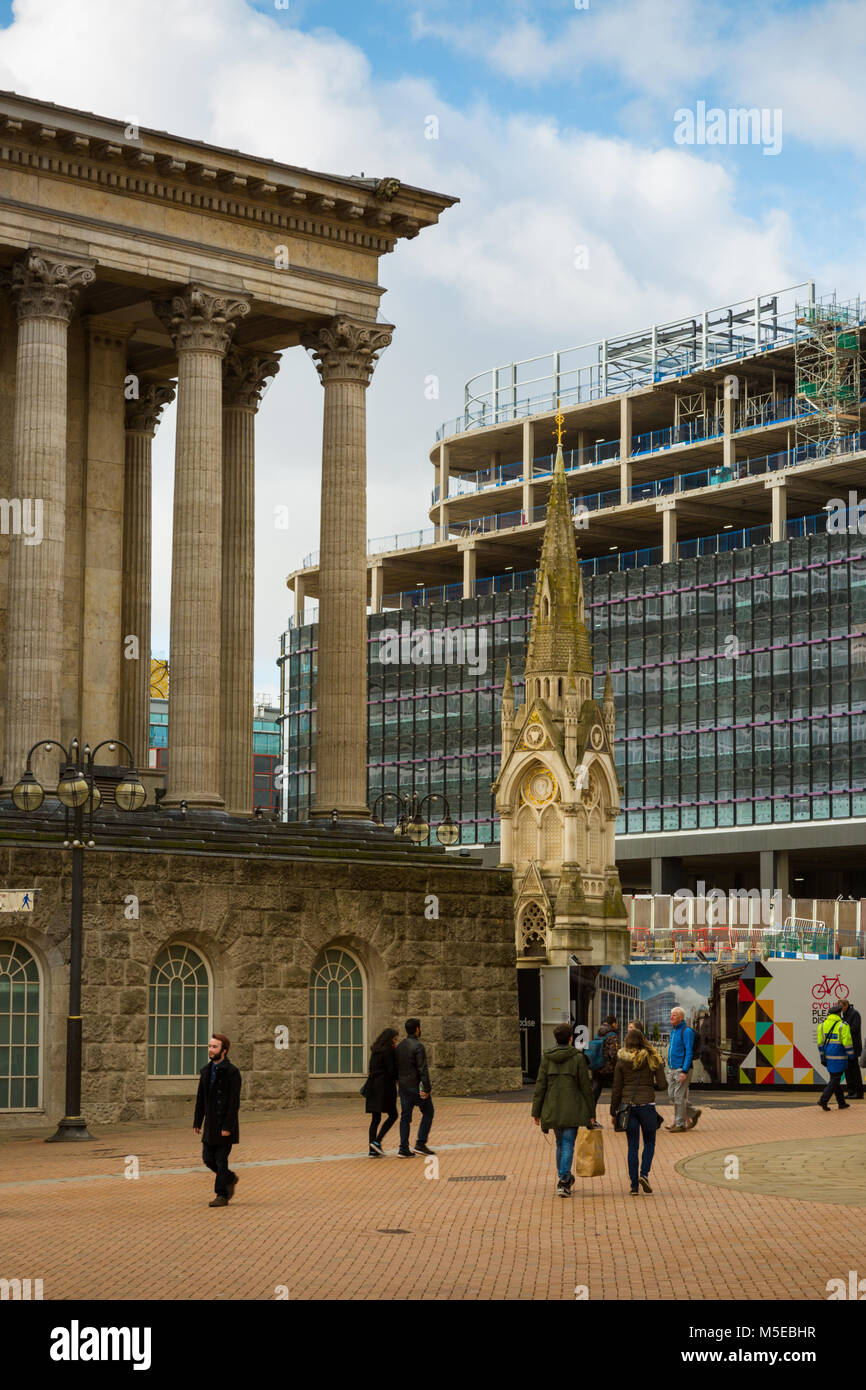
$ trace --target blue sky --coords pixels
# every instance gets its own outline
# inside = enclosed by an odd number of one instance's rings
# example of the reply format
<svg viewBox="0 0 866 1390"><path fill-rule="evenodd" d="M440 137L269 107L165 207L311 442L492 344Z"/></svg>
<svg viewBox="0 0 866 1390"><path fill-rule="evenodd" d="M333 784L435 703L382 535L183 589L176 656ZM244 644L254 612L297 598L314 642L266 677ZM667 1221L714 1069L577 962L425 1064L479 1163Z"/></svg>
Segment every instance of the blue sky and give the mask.
<svg viewBox="0 0 866 1390"><path fill-rule="evenodd" d="M289 0L288 10L263 0L92 0L0 0L0 87L330 172L387 174L461 198L438 225L382 260L383 311L397 326L393 344L381 358L369 395L369 535L429 526L430 451L439 422L459 413L465 379L493 365L634 329L815 278L820 292L863 293L865 210L862 141L866 112L866 6L859 0L755 4L740 0L589 0L585 10L566 0L466 4L451 0ZM291 609L284 578L318 542L320 391L307 358L288 352L258 422L257 687L275 689L279 634ZM674 138L676 110L710 107L780 110L781 151L771 156L754 144L679 145ZM161 517L154 587L154 647L167 649L172 423L168 417L156 440L155 504ZM292 529L275 533L271 519L291 483ZM440 378L439 400L427 400L423 385L431 373ZM576 245L589 248L589 268L575 269ZM437 140L424 138L430 115L439 122Z"/></svg>

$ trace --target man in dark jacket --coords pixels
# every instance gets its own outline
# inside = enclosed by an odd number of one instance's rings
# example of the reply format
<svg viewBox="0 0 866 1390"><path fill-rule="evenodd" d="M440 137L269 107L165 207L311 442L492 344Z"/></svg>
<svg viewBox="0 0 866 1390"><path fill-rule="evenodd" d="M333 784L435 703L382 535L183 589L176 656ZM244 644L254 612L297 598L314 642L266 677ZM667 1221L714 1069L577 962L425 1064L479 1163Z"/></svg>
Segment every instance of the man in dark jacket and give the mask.
<svg viewBox="0 0 866 1390"><path fill-rule="evenodd" d="M212 1207L225 1207L234 1194L238 1179L237 1175L228 1168L228 1159L233 1144L239 1142L238 1117L242 1074L228 1059L230 1040L223 1034L213 1034L208 1045L209 1061L201 1070L195 1110L194 1129L197 1134L204 1128L202 1150L202 1158L205 1166L215 1173L215 1198L208 1204Z"/></svg>
<svg viewBox="0 0 866 1390"><path fill-rule="evenodd" d="M399 1158L411 1158L414 1154L431 1155L435 1152L428 1148L426 1143L432 1126L434 1111L431 1095L431 1088L425 1050L420 1040L421 1024L417 1018L410 1018L405 1021L406 1036L397 1047L398 1085L401 1108ZM408 1145L412 1115L415 1105L419 1108L421 1115L417 1141L413 1148Z"/></svg>
<svg viewBox="0 0 866 1390"><path fill-rule="evenodd" d="M864 1089L860 1066L860 1059L863 1048L861 1016L848 999L840 1001L841 1016L850 1029L854 1054L846 1068L847 1100L858 1100L864 1098Z"/></svg>
<svg viewBox="0 0 866 1390"><path fill-rule="evenodd" d="M554 1027L553 1034L557 1045L543 1054L532 1103L532 1120L546 1133L553 1128L556 1140L557 1195L570 1198L574 1180L572 1165L578 1127L596 1127L595 1104L588 1065L583 1054L570 1045L571 1025L564 1023Z"/></svg>

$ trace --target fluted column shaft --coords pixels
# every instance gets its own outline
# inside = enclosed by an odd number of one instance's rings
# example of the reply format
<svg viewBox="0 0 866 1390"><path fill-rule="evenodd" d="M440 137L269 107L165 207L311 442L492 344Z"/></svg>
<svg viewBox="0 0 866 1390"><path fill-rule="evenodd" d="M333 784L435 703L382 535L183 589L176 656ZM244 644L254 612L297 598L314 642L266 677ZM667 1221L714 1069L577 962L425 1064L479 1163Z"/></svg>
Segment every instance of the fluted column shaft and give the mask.
<svg viewBox="0 0 866 1390"><path fill-rule="evenodd" d="M249 311L249 304L191 285L180 295L154 306L172 335L178 355L178 394L173 525L170 654L170 712L167 789L163 805L219 809L223 808L221 759L219 746L220 708L221 573L222 523L222 361L234 327L232 320Z"/></svg>
<svg viewBox="0 0 866 1390"><path fill-rule="evenodd" d="M96 278L91 266L62 262L44 253L32 252L12 267L10 286L18 317L16 392L13 434L12 497L42 508L41 540L31 544L23 534L11 537L9 551L6 708L2 782L5 790L15 784L25 767L27 751L38 738L59 738L61 681L66 482L67 334L79 289ZM35 755L32 766L37 779L47 786L56 785L57 752Z"/></svg>
<svg viewBox="0 0 866 1390"><path fill-rule="evenodd" d="M223 777L223 795L228 813L249 816L253 809L253 743L255 508L255 415L265 380L279 369L276 355L261 356L230 351L225 362L223 390L223 421L222 610L220 697L220 743Z"/></svg>
<svg viewBox="0 0 866 1390"><path fill-rule="evenodd" d="M139 400L127 402L126 415L123 545L122 622L124 658L121 670L121 736L132 750L135 764L140 768L148 767L150 715L151 592L152 536L151 508L152 498L152 442L162 409L174 398L174 389L166 384L151 383L144 386ZM126 655L130 637L137 640L137 657Z"/></svg>
<svg viewBox="0 0 866 1390"><path fill-rule="evenodd" d="M378 354L391 342L391 326L359 324L339 317L327 325L309 330L301 340L314 352L324 391L321 497L317 706L316 799L310 815L325 817L335 808L343 818L366 818L370 814L367 802L366 467L366 392Z"/></svg>

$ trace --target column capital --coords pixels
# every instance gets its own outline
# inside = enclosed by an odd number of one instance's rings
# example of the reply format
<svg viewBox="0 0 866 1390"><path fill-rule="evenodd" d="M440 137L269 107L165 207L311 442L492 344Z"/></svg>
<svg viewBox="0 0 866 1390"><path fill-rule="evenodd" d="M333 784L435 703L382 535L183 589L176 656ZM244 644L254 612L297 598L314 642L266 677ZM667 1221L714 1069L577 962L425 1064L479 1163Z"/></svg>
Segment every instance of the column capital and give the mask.
<svg viewBox="0 0 866 1390"><path fill-rule="evenodd" d="M78 259L73 261L62 258L56 253L32 249L2 277L14 301L18 320L30 318L45 318L60 319L67 323L71 320L80 289L95 281L95 261Z"/></svg>
<svg viewBox="0 0 866 1390"><path fill-rule="evenodd" d="M163 409L175 399L175 387L173 382L151 382L142 384L142 390L138 399L126 400L126 410L125 426L127 431L143 432L153 436L159 423Z"/></svg>
<svg viewBox="0 0 866 1390"><path fill-rule="evenodd" d="M177 351L188 350L211 351L223 355L227 350L236 326L234 321L249 313L250 305L247 297L215 291L196 284L190 284L177 294L165 299L156 299L152 301L155 314L166 328Z"/></svg>
<svg viewBox="0 0 866 1390"><path fill-rule="evenodd" d="M280 354L245 353L232 348L225 356L223 371L223 405L257 411L267 380L278 372L280 364Z"/></svg>
<svg viewBox="0 0 866 1390"><path fill-rule="evenodd" d="M378 356L392 341L393 325L357 321L339 315L325 324L308 324L300 333L300 343L314 355L316 367L323 385L336 380L359 382L365 386L369 385Z"/></svg>

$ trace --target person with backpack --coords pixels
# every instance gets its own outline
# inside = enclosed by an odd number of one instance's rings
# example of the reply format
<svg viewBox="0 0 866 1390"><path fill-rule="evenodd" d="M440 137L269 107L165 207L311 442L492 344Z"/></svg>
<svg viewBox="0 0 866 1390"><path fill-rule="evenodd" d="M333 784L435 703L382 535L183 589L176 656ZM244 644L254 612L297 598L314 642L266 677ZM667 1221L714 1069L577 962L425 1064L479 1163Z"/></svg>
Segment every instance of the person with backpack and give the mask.
<svg viewBox="0 0 866 1390"><path fill-rule="evenodd" d="M569 1198L575 1180L572 1169L577 1132L580 1127L596 1128L595 1107L588 1067L583 1054L571 1045L572 1027L571 1023L561 1023L553 1029L556 1046L543 1054L533 1097L531 1119L545 1134L552 1128L556 1139L557 1196Z"/></svg>
<svg viewBox="0 0 866 1390"><path fill-rule="evenodd" d="M375 1158L383 1155L382 1141L385 1135L397 1121L397 1079L398 1071L396 1053L398 1034L396 1029L389 1027L383 1030L372 1045L367 1080L363 1089L366 1113L371 1116L369 1131L369 1157ZM385 1122L381 1124L383 1113L386 1117Z"/></svg>
<svg viewBox="0 0 866 1390"><path fill-rule="evenodd" d="M830 1005L827 1016L817 1025L817 1040L822 1067L828 1072L828 1081L818 1102L823 1111L828 1111L830 1096L835 1096L839 1109L849 1108L842 1091L842 1079L850 1060L855 1059L850 1028L843 1018L841 1004L837 1002Z"/></svg>
<svg viewBox="0 0 866 1390"><path fill-rule="evenodd" d="M584 1054L590 1071L592 1091L595 1103L598 1103L603 1085L601 1071L604 1061L604 1040L609 1030L607 1024L601 1024L593 1038L589 1042Z"/></svg>
<svg viewBox="0 0 866 1390"><path fill-rule="evenodd" d="M702 1113L701 1109L692 1106L688 1098L691 1068L693 1064L696 1035L694 1030L685 1024L685 1011L677 1005L670 1012L671 1033L668 1050L668 1092L674 1107L674 1124L665 1127L671 1132L685 1132L695 1127Z"/></svg>
<svg viewBox="0 0 866 1390"><path fill-rule="evenodd" d="M610 1111L615 1125L618 1111L623 1104L629 1108L625 1130L628 1143L627 1158L631 1195L652 1194L649 1179L657 1132L660 1122L655 1102L655 1090L665 1090L666 1083L664 1063L637 1023L632 1022L627 1031L623 1048L619 1050L613 1081ZM639 1143L642 1134L643 1147L639 1162Z"/></svg>

